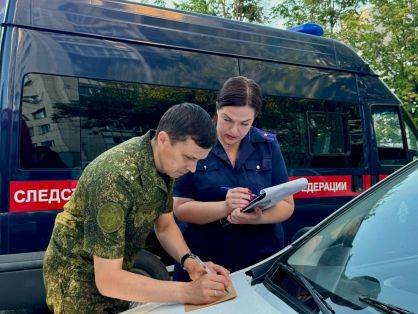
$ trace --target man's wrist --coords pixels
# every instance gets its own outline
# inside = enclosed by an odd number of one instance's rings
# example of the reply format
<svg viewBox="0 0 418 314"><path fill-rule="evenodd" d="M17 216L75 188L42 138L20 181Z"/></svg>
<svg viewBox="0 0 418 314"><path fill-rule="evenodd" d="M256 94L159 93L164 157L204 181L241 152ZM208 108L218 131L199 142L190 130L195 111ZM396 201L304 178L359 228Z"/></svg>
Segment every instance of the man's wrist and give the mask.
<svg viewBox="0 0 418 314"><path fill-rule="evenodd" d="M188 283L186 282L178 282L177 289L175 290L176 296L175 298L177 302L184 303L188 303L189 299L188 287Z"/></svg>
<svg viewBox="0 0 418 314"><path fill-rule="evenodd" d="M193 258L187 258L184 263L184 265L183 269L187 271L188 273L195 267L198 265L195 259Z"/></svg>
<svg viewBox="0 0 418 314"><path fill-rule="evenodd" d="M227 200L223 201L222 202L223 216L224 218L228 217L229 213L229 209L226 201Z"/></svg>
<svg viewBox="0 0 418 314"><path fill-rule="evenodd" d="M182 256L180 262L181 267L184 269L186 269L185 266L186 261L190 259L195 259L196 256L192 253L190 252L188 252Z"/></svg>

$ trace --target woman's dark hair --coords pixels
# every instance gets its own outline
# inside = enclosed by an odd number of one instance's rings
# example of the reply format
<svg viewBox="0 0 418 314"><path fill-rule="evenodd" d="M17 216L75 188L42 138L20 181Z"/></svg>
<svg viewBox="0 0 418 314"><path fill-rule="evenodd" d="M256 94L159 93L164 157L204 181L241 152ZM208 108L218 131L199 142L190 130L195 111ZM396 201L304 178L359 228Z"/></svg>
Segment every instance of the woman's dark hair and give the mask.
<svg viewBox="0 0 418 314"><path fill-rule="evenodd" d="M156 132L157 135L161 131L167 132L170 138L171 143L186 141L188 137L191 137L198 146L207 149L212 147L216 143L217 137L215 127L209 114L202 108L196 104L188 103L182 103L169 108L164 114L159 122Z"/></svg>
<svg viewBox="0 0 418 314"><path fill-rule="evenodd" d="M228 79L223 85L219 93L216 107L218 110L225 106L244 106L248 105L255 110L256 117L260 112L262 108L262 102L261 89L259 85L253 80L243 76L236 76Z"/></svg>

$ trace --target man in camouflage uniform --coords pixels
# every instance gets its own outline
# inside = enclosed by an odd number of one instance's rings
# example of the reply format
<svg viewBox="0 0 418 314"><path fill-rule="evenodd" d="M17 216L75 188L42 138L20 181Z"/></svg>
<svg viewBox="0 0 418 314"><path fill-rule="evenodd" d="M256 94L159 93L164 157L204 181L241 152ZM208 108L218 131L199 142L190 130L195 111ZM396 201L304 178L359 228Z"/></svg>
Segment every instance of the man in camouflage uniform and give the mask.
<svg viewBox="0 0 418 314"><path fill-rule="evenodd" d="M44 280L46 288L48 306L54 313L110 313L125 310L129 307L129 301L142 302L148 301L202 303L211 302L224 293L225 288L229 283L228 270L209 262L215 273L206 274L201 266L192 258L186 258L184 265L194 282L185 283L157 280L129 272L133 266L135 254L141 249L150 230L154 226L158 238L164 248L178 261L189 251L171 213L173 179L189 171L195 171L197 161L206 157L216 140L216 135L210 116L196 104L182 104L170 108L162 117L156 132L150 131L144 136L133 138L103 153L86 167L70 200L64 207L64 211L57 215L53 232L44 260Z"/></svg>

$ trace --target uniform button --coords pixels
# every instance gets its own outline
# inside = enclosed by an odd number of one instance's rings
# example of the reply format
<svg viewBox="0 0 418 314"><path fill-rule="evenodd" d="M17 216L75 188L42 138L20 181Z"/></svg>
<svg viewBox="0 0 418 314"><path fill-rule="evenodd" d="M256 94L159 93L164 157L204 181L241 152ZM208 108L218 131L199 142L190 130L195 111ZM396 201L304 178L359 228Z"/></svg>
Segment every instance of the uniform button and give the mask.
<svg viewBox="0 0 418 314"><path fill-rule="evenodd" d="M260 165L257 165L256 168L258 171L260 169Z"/></svg>
<svg viewBox="0 0 418 314"><path fill-rule="evenodd" d="M207 166L205 165L203 166L204 170L207 170Z"/></svg>

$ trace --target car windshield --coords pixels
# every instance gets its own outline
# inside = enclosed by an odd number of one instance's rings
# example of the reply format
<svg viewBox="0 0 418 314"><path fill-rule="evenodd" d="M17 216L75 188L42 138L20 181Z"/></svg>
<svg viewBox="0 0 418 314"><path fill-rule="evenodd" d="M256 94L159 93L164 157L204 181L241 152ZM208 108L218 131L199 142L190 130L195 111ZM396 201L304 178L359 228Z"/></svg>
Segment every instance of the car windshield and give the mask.
<svg viewBox="0 0 418 314"><path fill-rule="evenodd" d="M361 313L376 313L376 309L359 299L369 298L414 312L418 312L418 162L414 161L406 170L387 180L360 200L352 204L349 209L325 226L286 259L287 264L300 273L317 289L337 313ZM294 299L311 310L318 311L317 307L306 294L306 289L290 287L288 280L274 274L270 279Z"/></svg>

